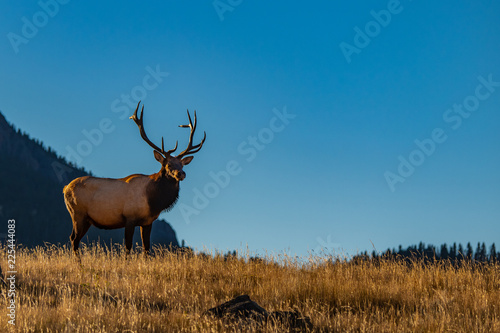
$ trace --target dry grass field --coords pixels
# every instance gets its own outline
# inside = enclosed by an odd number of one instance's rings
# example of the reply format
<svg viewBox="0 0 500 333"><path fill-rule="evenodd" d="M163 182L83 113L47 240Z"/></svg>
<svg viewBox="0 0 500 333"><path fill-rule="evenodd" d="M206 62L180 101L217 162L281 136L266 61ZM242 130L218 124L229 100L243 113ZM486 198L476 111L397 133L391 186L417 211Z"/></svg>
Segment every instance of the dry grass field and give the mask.
<svg viewBox="0 0 500 333"><path fill-rule="evenodd" d="M118 253L95 247L82 247L82 261L78 263L67 248L49 247L32 250L18 250L16 261L17 277L16 326L8 325L6 291L2 286L0 332L33 332L290 332L286 324L237 322L203 316L204 311L241 294L246 294L267 310L295 310L310 318L315 332L500 332L500 266L496 264L475 265L469 264L457 268L445 263L426 264L416 263L406 264L401 260L382 260L377 263L366 262L355 264L344 261L331 262L328 258L311 258L307 263L297 262L290 258L273 258L275 262L232 258L183 255L157 249L154 257L145 260L142 255L136 253L128 258ZM5 273L7 261L4 249L0 263Z"/></svg>

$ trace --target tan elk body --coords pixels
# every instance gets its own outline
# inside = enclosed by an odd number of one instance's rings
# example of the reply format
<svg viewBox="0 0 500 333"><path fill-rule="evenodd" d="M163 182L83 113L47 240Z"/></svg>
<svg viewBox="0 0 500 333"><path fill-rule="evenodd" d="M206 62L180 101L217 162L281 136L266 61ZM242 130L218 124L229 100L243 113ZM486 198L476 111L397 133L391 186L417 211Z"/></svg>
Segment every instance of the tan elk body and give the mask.
<svg viewBox="0 0 500 333"><path fill-rule="evenodd" d="M187 155L196 153L200 150L206 138L206 132L200 144L193 146L192 141L196 129L197 119L195 110L194 125L188 111L189 125L179 126L190 128L190 134L188 146L185 150L176 156L170 156L177 148L165 151L162 138L162 145L161 149L150 141L145 132L143 124L143 106L139 119L137 113L140 101L131 119L135 121L140 130L141 137L154 149L155 159L163 165L159 172L151 175L134 174L121 179L101 178L87 176L78 178L69 183L63 190L65 202L73 222L73 230L70 238L74 252L77 254L80 241L91 225L104 229L110 229L125 228L125 245L128 254L132 246L132 240L135 227L140 225L142 241L145 253L150 250L150 236L152 225L162 211L172 208L178 198L179 184L186 176L183 167L191 162L193 157Z"/></svg>

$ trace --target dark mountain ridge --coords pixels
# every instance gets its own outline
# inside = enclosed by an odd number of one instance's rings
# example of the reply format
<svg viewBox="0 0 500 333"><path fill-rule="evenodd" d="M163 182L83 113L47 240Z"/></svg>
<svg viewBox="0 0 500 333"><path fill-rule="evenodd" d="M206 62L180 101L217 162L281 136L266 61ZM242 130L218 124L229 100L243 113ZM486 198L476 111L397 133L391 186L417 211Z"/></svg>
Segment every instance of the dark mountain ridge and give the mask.
<svg viewBox="0 0 500 333"><path fill-rule="evenodd" d="M69 243L69 238L72 228L71 218L65 207L62 190L73 178L91 174L85 170L77 167L56 154L51 148L45 148L40 141L34 139L9 124L0 111L0 217L4 226L0 231L0 240L5 238L7 230L7 220L16 219L16 230L15 237L18 244L30 247L46 243L61 244ZM151 237L152 245L179 246L175 232L167 221L159 220L154 222ZM87 242L100 241L108 244L112 243L123 243L124 229L110 230L102 230L92 227L82 241ZM141 244L139 230L135 230L134 243Z"/></svg>

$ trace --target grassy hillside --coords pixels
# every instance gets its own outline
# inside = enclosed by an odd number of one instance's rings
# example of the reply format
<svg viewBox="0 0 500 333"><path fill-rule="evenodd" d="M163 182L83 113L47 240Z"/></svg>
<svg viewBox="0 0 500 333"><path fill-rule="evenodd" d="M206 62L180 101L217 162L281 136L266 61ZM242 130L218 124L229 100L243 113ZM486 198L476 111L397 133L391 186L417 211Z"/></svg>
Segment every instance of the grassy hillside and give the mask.
<svg viewBox="0 0 500 333"><path fill-rule="evenodd" d="M203 311L241 294L246 294L269 311L278 310L296 310L310 318L316 332L500 332L500 266L496 264L466 264L458 268L445 263L424 264L416 262L409 264L393 259L359 263L337 262L333 264L328 258L311 258L307 264L300 264L289 258L274 258L279 264L258 260L173 254L166 251L157 251L155 257L146 260L140 255L136 254L127 259L115 252L105 253L100 247L83 247L81 266L66 248L51 247L32 250L18 250L16 263L17 275L16 332L228 332L251 331L280 332L287 328L269 323L262 327L245 323L233 323L202 316ZM3 296L0 300L0 331L7 332L10 326L7 322L7 299ZM1 264L5 274L7 259L4 248Z"/></svg>

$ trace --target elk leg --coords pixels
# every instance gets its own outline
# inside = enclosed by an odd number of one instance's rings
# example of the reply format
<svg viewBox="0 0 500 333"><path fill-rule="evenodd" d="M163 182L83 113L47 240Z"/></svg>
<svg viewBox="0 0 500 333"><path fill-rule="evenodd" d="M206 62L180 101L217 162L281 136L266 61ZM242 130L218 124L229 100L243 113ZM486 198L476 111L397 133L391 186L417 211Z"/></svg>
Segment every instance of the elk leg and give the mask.
<svg viewBox="0 0 500 333"><path fill-rule="evenodd" d="M75 217L73 225L73 230L71 235L70 238L72 245L74 253L78 256L79 256L79 243L90 227L90 223L87 217L81 217L79 218Z"/></svg>
<svg viewBox="0 0 500 333"><path fill-rule="evenodd" d="M128 255L130 252L132 247L134 230L135 229L135 225L131 224L126 224L125 229L125 238L126 254Z"/></svg>
<svg viewBox="0 0 500 333"><path fill-rule="evenodd" d="M76 234L75 227L73 227L72 232L70 236L70 240L73 245L73 243L76 237Z"/></svg>
<svg viewBox="0 0 500 333"><path fill-rule="evenodd" d="M141 235L143 246L145 256L147 256L149 254L150 248L150 236L152 228L152 224L144 226L141 226Z"/></svg>

